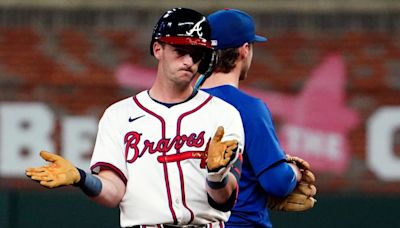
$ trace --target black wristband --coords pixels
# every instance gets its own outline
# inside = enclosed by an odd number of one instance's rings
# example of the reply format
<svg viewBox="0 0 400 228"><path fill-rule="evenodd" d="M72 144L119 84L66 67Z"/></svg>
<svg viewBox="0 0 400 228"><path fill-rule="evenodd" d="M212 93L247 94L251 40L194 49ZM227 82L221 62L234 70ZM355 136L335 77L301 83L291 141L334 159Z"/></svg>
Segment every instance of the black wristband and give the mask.
<svg viewBox="0 0 400 228"><path fill-rule="evenodd" d="M79 187L85 182L86 176L86 172L83 170L77 167L76 167L80 175L80 179L79 182L78 182L74 184L73 185L77 187Z"/></svg>
<svg viewBox="0 0 400 228"><path fill-rule="evenodd" d="M222 188L226 186L228 182L228 175L224 177L221 182L217 182L209 181L207 178L206 181L208 185L211 189L218 189Z"/></svg>
<svg viewBox="0 0 400 228"><path fill-rule="evenodd" d="M85 172L85 171L78 168L77 169L79 172L81 177L80 181L73 185L79 187L85 194L91 197L94 197L99 195L102 189L102 184L101 180L97 177L91 174Z"/></svg>

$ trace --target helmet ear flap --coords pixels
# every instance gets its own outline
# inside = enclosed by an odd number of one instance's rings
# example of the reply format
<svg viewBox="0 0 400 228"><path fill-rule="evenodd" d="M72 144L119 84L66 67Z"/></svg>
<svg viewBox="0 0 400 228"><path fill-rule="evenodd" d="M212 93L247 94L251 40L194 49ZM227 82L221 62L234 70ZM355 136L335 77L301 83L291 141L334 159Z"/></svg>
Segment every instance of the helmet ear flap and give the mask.
<svg viewBox="0 0 400 228"><path fill-rule="evenodd" d="M198 73L202 74L206 74L207 72L212 73L213 70L217 62L218 58L217 58L218 56L216 52L212 49L209 49L205 51L205 52L203 60L200 63L198 69Z"/></svg>
<svg viewBox="0 0 400 228"><path fill-rule="evenodd" d="M196 82L194 86L194 91L197 91L208 77L211 76L212 73L214 69L218 62L218 55L216 51L212 49L207 51L205 58L201 61L199 65L198 72L200 75Z"/></svg>

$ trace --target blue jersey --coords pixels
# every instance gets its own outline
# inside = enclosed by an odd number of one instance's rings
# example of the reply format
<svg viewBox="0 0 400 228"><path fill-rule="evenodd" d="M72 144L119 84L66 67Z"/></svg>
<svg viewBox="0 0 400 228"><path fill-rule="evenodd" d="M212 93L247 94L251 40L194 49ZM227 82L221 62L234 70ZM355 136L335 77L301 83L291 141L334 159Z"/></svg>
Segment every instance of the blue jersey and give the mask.
<svg viewBox="0 0 400 228"><path fill-rule="evenodd" d="M242 172L239 187L239 195L235 206L232 210L231 216L225 227L272 227L266 207L266 204L268 195L260 183L260 175L271 166L285 159L285 155L278 141L273 124L271 114L268 108L264 102L243 92L237 88L229 85L224 85L215 88L203 89L203 90L232 104L240 113L244 127L245 137L245 144L243 156L243 161ZM267 180L264 177L264 181L270 182L269 185L273 187L275 179L270 178Z"/></svg>

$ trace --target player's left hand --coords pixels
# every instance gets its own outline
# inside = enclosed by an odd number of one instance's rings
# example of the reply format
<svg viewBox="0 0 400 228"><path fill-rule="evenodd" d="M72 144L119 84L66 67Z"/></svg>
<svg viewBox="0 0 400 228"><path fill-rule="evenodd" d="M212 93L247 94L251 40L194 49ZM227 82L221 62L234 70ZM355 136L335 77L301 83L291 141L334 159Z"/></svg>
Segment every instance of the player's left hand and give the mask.
<svg viewBox="0 0 400 228"><path fill-rule="evenodd" d="M31 168L27 168L25 171L26 175L32 179L32 180L37 181L43 186L49 188L53 188L65 185L71 185L77 183L81 179L79 172L76 167L73 166L69 161L58 155L50 153L45 151L41 151L40 156L45 160L51 163L40 167Z"/></svg>
<svg viewBox="0 0 400 228"><path fill-rule="evenodd" d="M217 170L222 167L226 167L231 160L232 156L236 156L234 154L235 149L237 149L238 141L236 140L221 141L223 137L224 133L224 129L221 125L217 130L209 145L207 159L207 166L208 170L212 171Z"/></svg>

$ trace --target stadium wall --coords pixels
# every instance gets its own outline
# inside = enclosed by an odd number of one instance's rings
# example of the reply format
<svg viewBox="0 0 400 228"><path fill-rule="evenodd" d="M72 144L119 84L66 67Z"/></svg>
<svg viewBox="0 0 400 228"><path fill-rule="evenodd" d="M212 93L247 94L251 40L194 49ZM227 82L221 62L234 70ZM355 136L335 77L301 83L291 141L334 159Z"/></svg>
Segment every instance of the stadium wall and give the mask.
<svg viewBox="0 0 400 228"><path fill-rule="evenodd" d="M269 41L264 44L256 44L254 62L248 80L242 85L246 90L261 97L271 108L280 138L287 151L311 160L317 175L318 203L313 210L303 213L272 213L277 227L289 227L300 223L307 227L367 227L384 226L397 227L395 207L400 199L398 188L400 179L399 150L400 64L400 14L395 7L390 10L339 10L301 11L287 10L251 11L257 23L257 32L268 37ZM147 88L154 78L154 61L147 51L152 27L163 9L82 7L70 8L23 7L7 6L0 9L0 227L11 228L30 226L48 227L66 214L73 215L71 220L65 223L65 227L118 227L118 210L98 207L75 189L69 188L51 191L42 188L24 177L24 167L43 164L37 156L40 149L56 151L83 167L87 167L95 137L97 122L106 107L116 101ZM293 119L290 113L313 117L309 120ZM201 8L205 14L213 10Z"/></svg>

